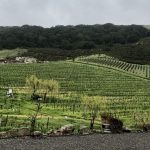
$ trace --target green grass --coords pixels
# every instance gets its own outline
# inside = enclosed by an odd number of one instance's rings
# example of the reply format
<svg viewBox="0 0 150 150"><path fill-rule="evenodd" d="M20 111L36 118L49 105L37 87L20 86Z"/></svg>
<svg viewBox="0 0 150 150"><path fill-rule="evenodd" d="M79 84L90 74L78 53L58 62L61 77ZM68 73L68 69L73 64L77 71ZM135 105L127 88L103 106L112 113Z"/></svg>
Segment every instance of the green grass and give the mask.
<svg viewBox="0 0 150 150"><path fill-rule="evenodd" d="M100 112L107 112L112 113L124 121L125 126L128 126L134 128L137 122L140 123L143 118L146 123L150 122L149 118L150 112L150 100L150 81L146 79L136 76L127 72L123 72L114 68L112 69L108 67L78 62L64 61L59 61L57 62L52 62L45 64L12 64L0 65L0 84L2 88L0 94L0 105L2 105L3 109L0 109L0 114L4 116L8 115L10 119L14 124L19 125L19 122L23 123L27 122L29 123L28 117L34 113L35 103L30 101L30 95L24 91L25 82L25 78L30 75L34 74L43 79L54 79L58 81L60 85L60 93L56 95L56 99L48 104L44 104L43 108L39 115L38 121L40 125L39 124L39 129L43 122L46 124L47 118L50 117L49 129L57 128L65 124L72 123L78 126L81 124L89 125L89 114L86 119L83 115L84 110L84 106L80 102L82 95L97 96L102 96L106 97L108 101L109 109L105 110L100 110ZM6 89L11 86L16 94L14 99L10 99L5 96ZM96 127L100 127L100 115L98 115L96 123ZM73 105L75 105L75 111L73 111ZM65 119L65 116L68 116L68 119ZM8 123L8 127L10 127L10 123Z"/></svg>
<svg viewBox="0 0 150 150"><path fill-rule="evenodd" d="M4 49L6 50L0 50L0 58L3 58L4 59L8 57L14 57L22 54L28 50L24 49L14 49L10 50Z"/></svg>
<svg viewBox="0 0 150 150"><path fill-rule="evenodd" d="M8 115L8 119L7 126L1 127L0 126L0 131L4 131L9 129L23 127L30 127L30 117L35 113L36 103L29 100L29 95L21 94L15 94L15 98L11 99L12 98L7 98L4 93L5 93L5 89L1 89L1 95L0 93L1 100L0 98L1 102L0 105L3 105L2 109L0 109L0 113L2 118L6 118L7 114ZM80 110L81 111L72 112L70 109L68 103L64 110L63 109L57 102L55 107L53 102L48 104L41 104L42 106L42 110L39 112L37 120L37 129L39 129L45 132L52 129L56 129L66 124L74 124L76 127L77 128L81 125L83 124L89 126L89 118L85 119L82 116L82 111ZM97 119L95 126L100 128L100 126L98 121ZM49 117L49 124L48 129L46 125ZM67 118L65 117L66 115L67 117Z"/></svg>

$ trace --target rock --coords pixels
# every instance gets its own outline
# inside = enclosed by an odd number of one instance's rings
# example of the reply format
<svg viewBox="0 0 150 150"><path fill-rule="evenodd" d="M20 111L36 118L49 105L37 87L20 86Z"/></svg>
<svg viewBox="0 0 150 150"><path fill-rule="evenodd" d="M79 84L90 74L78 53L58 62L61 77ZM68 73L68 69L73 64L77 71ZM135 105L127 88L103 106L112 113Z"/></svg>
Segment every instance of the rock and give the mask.
<svg viewBox="0 0 150 150"><path fill-rule="evenodd" d="M52 130L46 133L48 134L46 135L51 136L59 136L63 135L63 132L60 130L54 130L56 131Z"/></svg>
<svg viewBox="0 0 150 150"><path fill-rule="evenodd" d="M19 129L15 129L8 131L7 132L7 136L10 137L17 137L26 136L30 136L30 129L28 128L21 128Z"/></svg>
<svg viewBox="0 0 150 150"><path fill-rule="evenodd" d="M58 130L57 130L55 131L54 132L54 136L59 136L63 135L62 131Z"/></svg>
<svg viewBox="0 0 150 150"><path fill-rule="evenodd" d="M92 133L100 133L103 132L99 129L94 129L93 128Z"/></svg>
<svg viewBox="0 0 150 150"><path fill-rule="evenodd" d="M54 136L61 136L62 134L60 130L54 130L56 131L52 130L48 132L47 131L47 136L51 136L49 137Z"/></svg>
<svg viewBox="0 0 150 150"><path fill-rule="evenodd" d="M41 131L34 131L32 134L32 136L37 137L42 137L43 135Z"/></svg>
<svg viewBox="0 0 150 150"><path fill-rule="evenodd" d="M19 130L18 128L18 131L17 135L20 136L30 136L31 135L30 130L29 128L20 128Z"/></svg>
<svg viewBox="0 0 150 150"><path fill-rule="evenodd" d="M127 128L123 128L123 132L126 133L131 133L131 129L130 129L126 127Z"/></svg>
<svg viewBox="0 0 150 150"><path fill-rule="evenodd" d="M79 132L80 134L85 135L90 134L91 133L90 129L86 126L82 125L81 127L80 125Z"/></svg>
<svg viewBox="0 0 150 150"><path fill-rule="evenodd" d="M0 139L7 138L8 137L7 132L0 132Z"/></svg>
<svg viewBox="0 0 150 150"><path fill-rule="evenodd" d="M144 124L143 127L143 131L145 132L149 132L150 130L150 124Z"/></svg>
<svg viewBox="0 0 150 150"><path fill-rule="evenodd" d="M11 138L25 136L29 136L30 134L30 129L28 128L21 128L19 129L15 129L5 132L0 132L0 138Z"/></svg>
<svg viewBox="0 0 150 150"><path fill-rule="evenodd" d="M74 132L75 128L76 127L72 124L67 124L69 125L65 125L60 128L60 133L61 131L62 135L71 134Z"/></svg>
<svg viewBox="0 0 150 150"><path fill-rule="evenodd" d="M51 130L47 132L47 136L54 136L55 134L54 135L54 130Z"/></svg>
<svg viewBox="0 0 150 150"><path fill-rule="evenodd" d="M13 130L7 131L7 137L9 138L18 137L18 130L16 129L11 129Z"/></svg>

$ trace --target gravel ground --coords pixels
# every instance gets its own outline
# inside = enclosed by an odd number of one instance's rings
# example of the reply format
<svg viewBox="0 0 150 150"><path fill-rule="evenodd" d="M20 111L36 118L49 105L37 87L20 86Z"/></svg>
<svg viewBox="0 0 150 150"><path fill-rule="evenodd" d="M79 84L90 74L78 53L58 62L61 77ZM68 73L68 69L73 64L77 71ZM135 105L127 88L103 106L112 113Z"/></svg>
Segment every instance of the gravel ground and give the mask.
<svg viewBox="0 0 150 150"><path fill-rule="evenodd" d="M0 150L150 150L150 133L132 133L128 134L98 134L83 136L74 136L54 137L46 137L39 139L35 139L27 137L26 138L6 139L1 139L0 142Z"/></svg>

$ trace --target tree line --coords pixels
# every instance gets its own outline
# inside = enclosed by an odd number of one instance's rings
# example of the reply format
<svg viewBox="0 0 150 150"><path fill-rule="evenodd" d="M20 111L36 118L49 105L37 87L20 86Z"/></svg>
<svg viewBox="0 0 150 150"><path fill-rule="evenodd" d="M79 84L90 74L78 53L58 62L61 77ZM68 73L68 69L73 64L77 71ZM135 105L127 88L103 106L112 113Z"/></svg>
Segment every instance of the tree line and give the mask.
<svg viewBox="0 0 150 150"><path fill-rule="evenodd" d="M57 26L49 28L45 28L38 26L34 26L24 25L20 27L16 26L10 27L0 27L0 49L4 49L25 48L29 51L23 55L26 56L31 56L37 58L41 60L55 60L66 59L71 57L75 57L85 55L87 55L100 52L100 49L103 49L106 53L113 45L118 44L124 45L137 42L141 39L150 36L150 31L142 26L138 25L114 25L109 23L102 25L84 25L70 26L72 25L64 26ZM114 54L115 52L111 53Z"/></svg>
<svg viewBox="0 0 150 150"><path fill-rule="evenodd" d="M102 25L88 25L66 26L57 26L49 28L45 28L38 26L32 26L26 25L19 27L16 26L12 27L0 27L0 47L1 49L8 48L10 49L19 47L28 48L57 48L70 50L73 49L84 49L99 48L100 45L105 44L111 44L118 43L123 44L132 43L137 41L142 38L149 36L150 36L150 31L143 27L139 25L135 25L125 26L121 25L119 26L111 24L106 24Z"/></svg>

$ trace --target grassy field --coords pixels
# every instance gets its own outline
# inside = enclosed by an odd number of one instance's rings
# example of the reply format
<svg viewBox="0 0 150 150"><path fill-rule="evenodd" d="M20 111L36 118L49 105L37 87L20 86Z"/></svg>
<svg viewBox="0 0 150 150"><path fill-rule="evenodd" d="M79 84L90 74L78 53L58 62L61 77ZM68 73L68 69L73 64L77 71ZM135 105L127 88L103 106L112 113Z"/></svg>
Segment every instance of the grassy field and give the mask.
<svg viewBox="0 0 150 150"><path fill-rule="evenodd" d="M8 57L14 57L19 55L22 54L28 50L22 49L16 49L10 50L4 49L6 50L0 50L0 58L4 59Z"/></svg>
<svg viewBox="0 0 150 150"><path fill-rule="evenodd" d="M24 88L25 86L25 78L30 75L34 74L38 77L42 79L54 79L58 81L60 85L60 92L56 95L54 99L49 98L49 104L43 104L43 108L38 117L39 126L37 127L41 128L44 123L44 128L41 130L46 130L59 127L64 124L72 123L78 126L82 124L88 125L90 117L84 114L84 106L81 102L81 98L83 95L105 97L107 100L107 105L109 106L107 110L103 109L99 110L101 114L101 112L107 112L112 113L116 116L123 120L124 124L129 127L134 128L143 121L147 123L150 122L149 118L150 112L150 100L149 102L150 94L150 81L147 79L140 76L137 76L127 71L123 71L103 65L96 65L92 63L87 64L85 61L80 62L76 61L74 62L68 61L64 61L52 62L44 64L10 64L0 65L0 84L1 88L0 93L0 105L1 107L0 112L3 117L8 115L9 119L7 126L11 128L15 123L15 126L29 126L29 117L34 113L35 103L30 101L30 96ZM10 99L5 96L6 90L9 87L13 88L15 94L14 98ZM96 122L96 127L100 129L100 116L98 116ZM49 125L47 128L46 124L49 117L50 119Z"/></svg>

